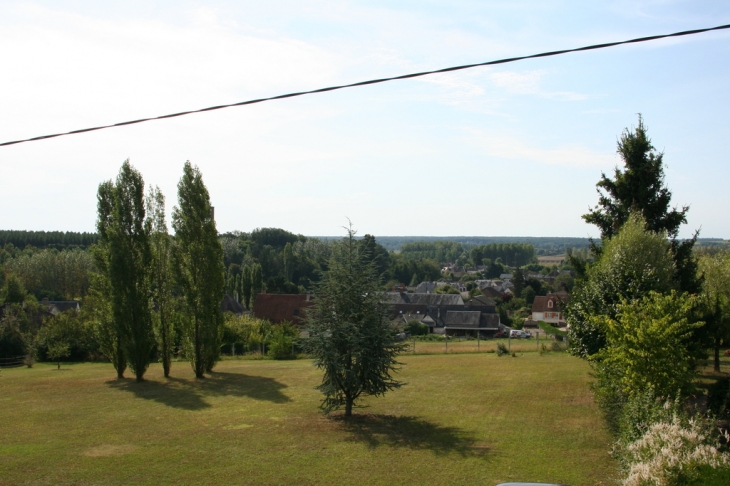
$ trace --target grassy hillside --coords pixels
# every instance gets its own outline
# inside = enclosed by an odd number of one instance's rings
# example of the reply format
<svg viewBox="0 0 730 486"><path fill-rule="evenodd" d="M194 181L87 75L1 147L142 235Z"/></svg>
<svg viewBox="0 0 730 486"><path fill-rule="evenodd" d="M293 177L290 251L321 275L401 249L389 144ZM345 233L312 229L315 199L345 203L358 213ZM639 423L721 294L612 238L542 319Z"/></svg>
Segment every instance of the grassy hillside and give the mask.
<svg viewBox="0 0 730 486"><path fill-rule="evenodd" d="M222 362L208 379L195 381L188 363L174 363L171 379L165 380L157 365L147 373L148 381L138 385L131 379L116 381L110 364L65 365L59 372L51 365L3 370L0 375L0 484L388 484L495 484L502 481L539 481L578 485L608 484L616 468L608 454L610 440L588 390L588 368L584 362L563 354L528 353L514 358L472 353L468 354L403 356L400 377L408 385L381 398L369 400L350 424L335 415L329 419L318 413L319 393L314 389L321 376L308 359L288 362L232 360Z"/></svg>

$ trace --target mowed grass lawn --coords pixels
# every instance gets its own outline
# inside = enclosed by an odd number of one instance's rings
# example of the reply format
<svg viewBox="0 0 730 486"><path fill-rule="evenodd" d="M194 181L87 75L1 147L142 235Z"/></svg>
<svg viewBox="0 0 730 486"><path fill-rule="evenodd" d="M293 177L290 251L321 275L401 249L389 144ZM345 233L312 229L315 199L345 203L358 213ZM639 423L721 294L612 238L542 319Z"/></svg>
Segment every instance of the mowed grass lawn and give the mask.
<svg viewBox="0 0 730 486"><path fill-rule="evenodd" d="M608 454L611 441L589 391L588 365L563 353L526 353L515 358L473 353L466 354L402 356L404 366L399 376L407 385L382 397L366 399L367 408L355 410L358 415L348 423L337 413L328 418L319 413L320 393L314 389L322 377L309 360L285 361L225 360L208 379L195 380L187 362L174 363L171 379L164 379L160 365L153 365L140 385L129 378L118 382L111 364L70 364L57 371L54 365L38 364L33 368L4 369L0 375L0 484L14 485L157 484L385 484L493 484L509 481L536 481L580 485L609 484L617 468Z"/></svg>

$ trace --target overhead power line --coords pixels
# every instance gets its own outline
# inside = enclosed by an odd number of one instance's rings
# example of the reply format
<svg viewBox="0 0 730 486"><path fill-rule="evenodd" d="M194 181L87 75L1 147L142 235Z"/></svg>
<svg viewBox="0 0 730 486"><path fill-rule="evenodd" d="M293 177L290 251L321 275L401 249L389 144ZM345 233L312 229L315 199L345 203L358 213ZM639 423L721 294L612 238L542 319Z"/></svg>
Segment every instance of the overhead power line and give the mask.
<svg viewBox="0 0 730 486"><path fill-rule="evenodd" d="M531 55L508 58L479 63L456 66L441 69L408 74L391 77L368 80L350 84L327 87L313 90L297 92L227 104L208 107L201 109L186 111L154 117L145 118L61 133L39 136L26 139L0 143L0 146L7 146L27 142L37 141L52 138L141 123L149 121L165 119L239 106L249 105L263 102L331 91L419 77L428 75L469 69L477 67L504 64L529 59L555 56L569 53L601 49L620 45L638 43L673 37L678 37L719 30L730 29L730 24L720 26L638 38L622 41L599 44L570 49L546 52Z"/></svg>

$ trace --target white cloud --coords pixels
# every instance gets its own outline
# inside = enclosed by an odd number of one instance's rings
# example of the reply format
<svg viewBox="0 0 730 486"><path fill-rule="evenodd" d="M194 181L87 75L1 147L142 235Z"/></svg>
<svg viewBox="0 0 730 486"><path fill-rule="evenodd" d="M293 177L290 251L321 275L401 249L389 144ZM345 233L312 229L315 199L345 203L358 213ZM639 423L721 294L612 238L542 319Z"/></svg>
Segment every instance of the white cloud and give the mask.
<svg viewBox="0 0 730 486"><path fill-rule="evenodd" d="M469 134L468 140L474 145L479 147L488 156L497 158L526 161L546 165L586 168L594 167L607 169L615 165L616 161L615 155L595 151L589 148L579 145L565 145L554 148L545 148L536 146L517 137L493 135L482 130L466 129Z"/></svg>

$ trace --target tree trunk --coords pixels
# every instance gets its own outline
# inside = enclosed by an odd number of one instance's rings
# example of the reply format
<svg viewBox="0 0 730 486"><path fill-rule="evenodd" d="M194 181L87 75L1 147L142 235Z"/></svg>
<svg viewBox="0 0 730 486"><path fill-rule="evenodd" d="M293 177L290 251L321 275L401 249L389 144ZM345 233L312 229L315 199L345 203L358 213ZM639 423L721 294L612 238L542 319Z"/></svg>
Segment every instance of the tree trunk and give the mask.
<svg viewBox="0 0 730 486"><path fill-rule="evenodd" d="M345 416L346 417L352 417L353 399L349 397L346 397Z"/></svg>
<svg viewBox="0 0 730 486"><path fill-rule="evenodd" d="M117 379L124 379L124 372L126 369L126 359L120 342L118 342L115 360L116 361L115 366L117 373Z"/></svg>
<svg viewBox="0 0 730 486"><path fill-rule="evenodd" d="M720 339L715 338L714 349L714 371L719 373L720 371Z"/></svg>
<svg viewBox="0 0 730 486"><path fill-rule="evenodd" d="M166 324L162 311L160 313L162 336L162 356L164 376L166 378L168 378L170 373L171 361L168 346L168 338Z"/></svg>
<svg viewBox="0 0 730 486"><path fill-rule="evenodd" d="M57 369L60 370L60 359L57 363Z"/></svg>
<svg viewBox="0 0 730 486"><path fill-rule="evenodd" d="M200 379L204 378L205 364L201 340L202 340L200 328L198 321L197 316L194 317L195 321L194 323L195 329L195 363L194 365L196 378Z"/></svg>

